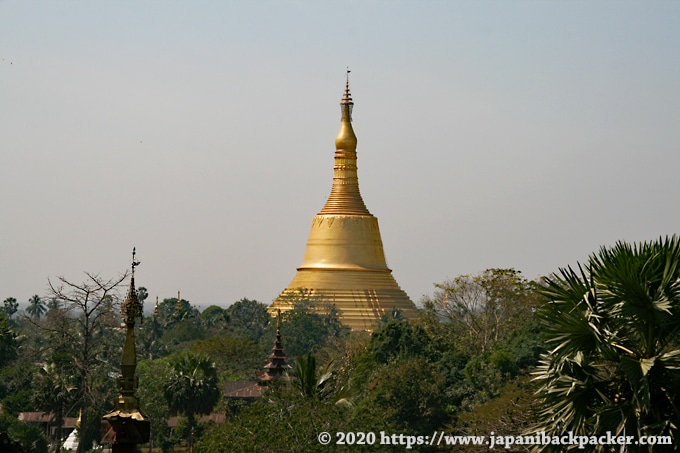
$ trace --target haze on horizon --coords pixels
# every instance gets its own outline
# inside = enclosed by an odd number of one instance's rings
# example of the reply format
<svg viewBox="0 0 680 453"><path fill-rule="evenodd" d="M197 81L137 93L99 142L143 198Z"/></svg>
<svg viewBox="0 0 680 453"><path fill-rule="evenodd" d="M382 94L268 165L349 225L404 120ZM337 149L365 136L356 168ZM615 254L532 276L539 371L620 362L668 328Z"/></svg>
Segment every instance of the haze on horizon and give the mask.
<svg viewBox="0 0 680 453"><path fill-rule="evenodd" d="M137 285L147 287L151 299L176 297L178 289L191 304L227 306L245 296L269 304L289 283L302 259L311 220L323 205L331 189L335 135L338 131L346 65L350 67L361 193L369 210L378 218L388 263L401 287L417 302L436 282L493 267L514 267L531 279L583 261L600 247L621 240L642 241L678 233L680 181L680 1L364 2L261 1L209 2L28 2L0 1L0 301L12 296L24 305L32 294L45 295L48 278L62 276L79 283L87 270L109 278L127 270L133 245L138 253Z"/></svg>

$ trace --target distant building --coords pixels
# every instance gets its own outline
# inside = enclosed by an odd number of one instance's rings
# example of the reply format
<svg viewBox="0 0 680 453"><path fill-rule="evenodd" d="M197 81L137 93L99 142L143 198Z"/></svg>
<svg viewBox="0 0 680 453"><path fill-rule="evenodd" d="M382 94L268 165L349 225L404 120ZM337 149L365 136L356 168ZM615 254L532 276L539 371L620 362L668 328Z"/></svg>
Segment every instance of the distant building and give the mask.
<svg viewBox="0 0 680 453"><path fill-rule="evenodd" d="M54 443L58 434L59 428L54 414L42 412L19 412L18 420L38 425L44 430L45 437L50 444ZM79 419L75 417L64 417L62 420L61 433L62 441L68 437L75 429Z"/></svg>

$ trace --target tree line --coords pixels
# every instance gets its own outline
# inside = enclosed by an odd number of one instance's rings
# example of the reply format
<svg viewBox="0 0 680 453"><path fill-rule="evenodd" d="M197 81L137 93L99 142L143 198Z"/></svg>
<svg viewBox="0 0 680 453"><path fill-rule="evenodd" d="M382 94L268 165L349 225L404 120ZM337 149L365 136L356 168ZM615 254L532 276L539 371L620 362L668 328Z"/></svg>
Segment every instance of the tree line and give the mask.
<svg viewBox="0 0 680 453"><path fill-rule="evenodd" d="M514 435L543 431L550 435L596 435L604 432L670 436L672 445L656 445L653 451L679 451L680 434L680 240L674 237L636 244L621 243L597 251L575 268L565 268L544 278L530 281L515 269L491 269L437 283L432 294L421 299L418 319L406 320L397 309L385 314L370 333L350 331L341 324L336 308L302 293L290 301L294 309L281 314L281 334L292 376L266 385L263 396L248 402L222 398L224 382L254 380L274 343L277 325L261 302L242 298L225 309L215 305L200 311L187 300L166 297L136 331L140 406L152 419L152 447L160 451L182 451L190 445L195 452L240 451L313 451L325 449L316 438L320 432L374 432L428 434L436 430L463 435L487 435L492 432ZM18 412L39 411L53 413L56 420L80 416L80 451L87 451L98 437L101 416L113 407L123 339L118 311L121 286L127 274L108 281L87 273L83 284L61 278L50 284L50 293L45 299L34 296L23 315L12 298L5 299L0 316L0 430L32 452L58 448L59 433L48 440L38 427L17 421ZM516 446L516 451L565 451L565 446ZM223 413L227 423L201 422L200 414ZM585 451L619 451L618 446L586 446ZM483 451L488 446L457 446L455 451ZM148 290L138 288L139 300L148 304ZM629 445L626 451L650 451L647 446ZM371 445L352 445L351 450L372 450ZM173 430L167 422L178 416Z"/></svg>

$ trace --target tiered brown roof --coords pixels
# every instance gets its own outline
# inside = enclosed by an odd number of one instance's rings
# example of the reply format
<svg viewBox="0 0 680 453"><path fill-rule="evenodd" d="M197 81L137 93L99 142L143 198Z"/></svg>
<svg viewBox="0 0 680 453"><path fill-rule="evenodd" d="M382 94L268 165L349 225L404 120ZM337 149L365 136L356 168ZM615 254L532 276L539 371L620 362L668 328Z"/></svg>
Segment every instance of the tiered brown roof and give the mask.
<svg viewBox="0 0 680 453"><path fill-rule="evenodd" d="M287 374L287 370L293 368L286 363L287 356L285 355L282 344L280 331L281 325L281 312L279 308L278 312L277 331L274 346L267 362L264 367L266 371L261 379L264 381L277 380L283 377Z"/></svg>

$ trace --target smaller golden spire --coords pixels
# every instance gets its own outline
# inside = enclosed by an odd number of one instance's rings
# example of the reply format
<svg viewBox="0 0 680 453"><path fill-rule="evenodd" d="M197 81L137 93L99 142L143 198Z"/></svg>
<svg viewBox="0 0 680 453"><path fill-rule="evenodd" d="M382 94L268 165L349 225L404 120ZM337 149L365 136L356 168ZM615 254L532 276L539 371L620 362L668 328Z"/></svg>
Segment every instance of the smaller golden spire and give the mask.
<svg viewBox="0 0 680 453"><path fill-rule="evenodd" d="M114 411L103 416L102 443L108 443L113 445L112 452L135 451L136 444L146 443L149 439L150 425L148 418L139 408L139 400L134 394L138 386L138 378L135 374L137 363L134 330L135 318L143 318L142 306L138 299L134 281L135 267L141 263L135 260L136 251L133 247L132 260L132 270L129 290L125 302L121 305L121 310L126 326L126 333L121 362L121 373L117 380L119 395L114 402Z"/></svg>
<svg viewBox="0 0 680 453"><path fill-rule="evenodd" d="M133 248L132 263L132 274L130 282L130 287L125 301L121 307L121 314L123 315L126 326L126 334L121 363L121 374L118 380L118 386L120 391L120 395L115 403L116 409L127 413L139 413L138 399L134 396L134 391L137 386L137 380L135 373L137 362L134 332L135 318L142 318L142 306L138 299L134 281L134 275L135 267L141 264L135 258L136 252Z"/></svg>
<svg viewBox="0 0 680 453"><path fill-rule="evenodd" d="M182 311L182 307L181 300L180 291L178 290L177 300L175 310L176 312L180 312Z"/></svg>

